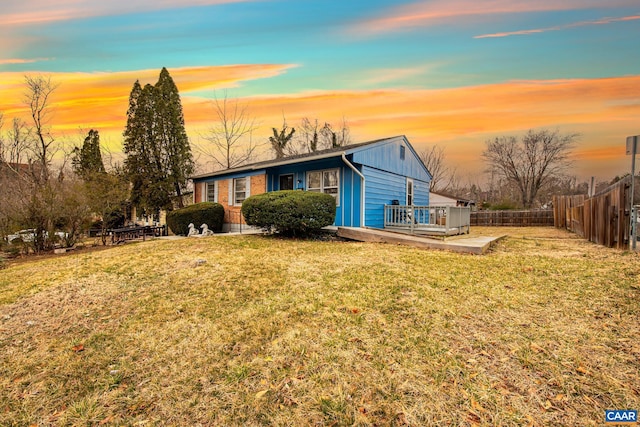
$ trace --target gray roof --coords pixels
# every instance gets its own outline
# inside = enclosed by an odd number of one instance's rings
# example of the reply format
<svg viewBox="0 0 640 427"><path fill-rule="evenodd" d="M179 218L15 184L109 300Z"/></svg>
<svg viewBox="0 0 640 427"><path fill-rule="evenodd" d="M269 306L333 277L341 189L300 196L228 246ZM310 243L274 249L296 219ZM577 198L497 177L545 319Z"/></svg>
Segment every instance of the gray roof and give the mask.
<svg viewBox="0 0 640 427"><path fill-rule="evenodd" d="M266 168L295 163L334 157L339 157L343 154L348 154L360 148L371 145L390 141L399 138L407 139L403 136L395 136L386 138L338 147L318 151L314 152L288 156L283 158L257 162L233 168L192 176L191 179L200 179L239 172L262 169Z"/></svg>

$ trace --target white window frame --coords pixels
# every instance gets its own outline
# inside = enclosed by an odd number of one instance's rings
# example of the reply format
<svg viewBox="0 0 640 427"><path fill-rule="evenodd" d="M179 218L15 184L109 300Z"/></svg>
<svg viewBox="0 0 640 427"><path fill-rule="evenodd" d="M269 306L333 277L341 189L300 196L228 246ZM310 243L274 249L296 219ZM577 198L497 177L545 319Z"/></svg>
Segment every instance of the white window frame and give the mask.
<svg viewBox="0 0 640 427"><path fill-rule="evenodd" d="M205 201L208 202L218 202L219 192L218 185L218 181L213 181L215 182L209 182L205 183ZM214 190L213 191L213 200L210 199L209 194L210 189Z"/></svg>
<svg viewBox="0 0 640 427"><path fill-rule="evenodd" d="M407 206L414 205L415 199L415 187L413 179L407 177L406 182L406 204Z"/></svg>
<svg viewBox="0 0 640 427"><path fill-rule="evenodd" d="M229 194L229 206L241 206L244 200L250 197L250 188L251 184L250 180L250 176L242 177L230 179ZM239 181L245 180L244 198L240 201L238 201L237 194L240 193L236 188L236 182L241 182Z"/></svg>
<svg viewBox="0 0 640 427"><path fill-rule="evenodd" d="M307 171L306 176L306 191L319 192L330 194L335 197L336 201L336 207L340 206L340 168L334 168L332 169L325 169L321 170ZM334 170L337 174L337 186L329 186L325 185L325 181L324 177L326 172L334 172ZM309 175L313 173L320 173L320 187L310 187L309 184L310 182ZM336 193L327 193L326 190L336 188Z"/></svg>

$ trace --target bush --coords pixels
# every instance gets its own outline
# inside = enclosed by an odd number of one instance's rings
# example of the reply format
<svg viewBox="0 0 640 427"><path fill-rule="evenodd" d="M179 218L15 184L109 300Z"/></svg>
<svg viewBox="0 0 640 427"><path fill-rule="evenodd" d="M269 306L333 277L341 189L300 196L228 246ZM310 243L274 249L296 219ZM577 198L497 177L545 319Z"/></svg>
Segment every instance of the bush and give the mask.
<svg viewBox="0 0 640 427"><path fill-rule="evenodd" d="M499 202L491 205L490 204L489 210L496 210L494 211L503 210L514 210L518 209L518 207L515 202L508 200L503 200Z"/></svg>
<svg viewBox="0 0 640 427"><path fill-rule="evenodd" d="M267 231L274 231L288 235L296 235L309 234L333 223L335 219L336 206L334 197L328 194L312 192L291 190L280 191L265 193L249 197L243 202L242 213L247 224L259 227Z"/></svg>
<svg viewBox="0 0 640 427"><path fill-rule="evenodd" d="M204 202L188 206L184 208L172 211L167 214L167 224L174 234L181 235L188 235L188 226L191 222L197 228L206 223L210 230L217 232L221 231L224 218L224 210L223 206L217 203L208 202Z"/></svg>

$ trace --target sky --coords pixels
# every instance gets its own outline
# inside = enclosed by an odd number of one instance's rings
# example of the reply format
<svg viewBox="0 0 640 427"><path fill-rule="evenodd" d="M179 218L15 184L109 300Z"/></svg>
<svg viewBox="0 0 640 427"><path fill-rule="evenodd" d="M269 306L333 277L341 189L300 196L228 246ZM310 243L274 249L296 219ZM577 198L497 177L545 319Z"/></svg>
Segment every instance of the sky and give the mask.
<svg viewBox="0 0 640 427"><path fill-rule="evenodd" d="M447 162L468 183L483 183L487 166L481 156L487 140L506 135L522 135L529 129L548 129L581 134L572 152L571 173L581 179L595 178L604 181L630 171L631 157L625 155L625 137L640 134L640 0L431 0L427 1L387 0L125 0L2 0L0 15L0 108L6 124L15 116L26 118L24 76L48 75L58 86L51 100L54 113L50 121L56 137L81 141L80 134L94 127L112 152L121 151L129 93L134 82L155 83L162 67L167 67L180 91L188 134L195 149L207 143L203 136L215 123L214 98L237 98L259 125L252 139L266 142L272 128L286 123L294 128L305 117L337 125L347 120L353 143L405 134L418 152L436 145L444 148ZM198 156L205 172L210 162Z"/></svg>

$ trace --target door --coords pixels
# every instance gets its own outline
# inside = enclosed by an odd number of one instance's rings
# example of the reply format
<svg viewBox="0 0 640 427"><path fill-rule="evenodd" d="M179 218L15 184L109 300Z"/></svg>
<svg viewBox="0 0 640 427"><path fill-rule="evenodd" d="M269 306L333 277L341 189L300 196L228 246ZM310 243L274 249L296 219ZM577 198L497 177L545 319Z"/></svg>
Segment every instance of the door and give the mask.
<svg viewBox="0 0 640 427"><path fill-rule="evenodd" d="M413 180L408 178L407 177L406 186L406 205L413 205L414 201L414 193Z"/></svg>
<svg viewBox="0 0 640 427"><path fill-rule="evenodd" d="M293 180L293 174L289 174L285 175L280 175L279 180L279 190L292 190L294 189Z"/></svg>

